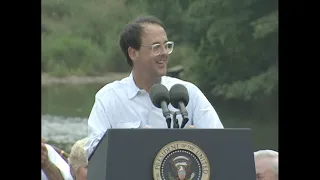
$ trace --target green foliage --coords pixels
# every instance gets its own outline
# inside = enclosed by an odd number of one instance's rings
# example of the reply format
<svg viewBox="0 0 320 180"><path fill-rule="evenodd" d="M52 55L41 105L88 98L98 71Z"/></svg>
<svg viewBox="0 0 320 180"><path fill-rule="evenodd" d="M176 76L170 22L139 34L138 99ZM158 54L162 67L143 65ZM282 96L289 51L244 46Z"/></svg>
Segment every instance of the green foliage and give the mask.
<svg viewBox="0 0 320 180"><path fill-rule="evenodd" d="M61 0L45 0L42 4L42 12L43 26L45 30L42 35L42 71L54 75L64 76L67 75L100 75L110 71L127 71L129 67L119 47L119 33L125 24L132 19L133 16L143 14L144 10L144 6L138 5L134 5L129 8L125 6L125 2L113 0L109 1L99 0L90 1L84 0L71 0L67 1Z"/></svg>
<svg viewBox="0 0 320 180"><path fill-rule="evenodd" d="M273 12L252 22L251 25L254 26L254 32L253 36L256 38L262 38L269 34L269 33L274 32L278 30L278 10L277 10Z"/></svg>
<svg viewBox="0 0 320 180"><path fill-rule="evenodd" d="M56 75L62 74L66 74L69 72L78 75L83 75L86 73L82 71L87 69L88 73L92 73L96 70L99 70L99 63L101 63L104 58L104 53L94 44L90 40L82 39L78 37L66 36L65 37L61 36L56 37L53 35L45 37L43 41L42 55L42 59L48 61L43 61L45 70L51 68L51 72Z"/></svg>
<svg viewBox="0 0 320 180"><path fill-rule="evenodd" d="M175 45L174 51L170 57L169 58L169 66L171 67L179 65L182 65L188 73L190 70L190 66L191 68L193 64L197 63L198 59L198 57L195 50L190 46L186 45L182 45L178 44L179 45Z"/></svg>
<svg viewBox="0 0 320 180"><path fill-rule="evenodd" d="M278 68L274 67L270 67L267 71L260 74L256 76L253 76L249 79L242 81L237 81L230 84L225 84L214 87L211 93L217 96L220 95L224 96L228 99L239 98L241 98L247 101L252 99L257 100L257 98L262 97L266 95L270 95L274 92L277 91L278 83Z"/></svg>
<svg viewBox="0 0 320 180"><path fill-rule="evenodd" d="M100 75L110 71L127 71L129 68L118 44L120 31L126 23L141 15L153 14L164 22L169 39L175 41L175 48L170 58L169 66L182 65L186 68L184 79L191 80L200 87L210 100L221 100L231 102L267 103L264 107L277 105L277 101L273 98L278 92L278 0L247 0L243 1L233 0L164 0L160 1L148 0L108 0L44 0L42 4L43 33L42 42L42 71L61 76L73 74L80 75Z"/></svg>
<svg viewBox="0 0 320 180"><path fill-rule="evenodd" d="M258 99L262 96L268 96L272 90L277 91L276 87L278 81L276 64L277 66L277 28L276 13L277 9L267 8L270 12L265 12L264 18L259 17L262 11L258 11L262 4L266 5L264 1L260 0L248 1L241 3L235 0L216 1L201 0L195 1L190 5L189 14L202 34L200 44L198 50L201 62L194 65L194 76L200 87L211 93L212 97L218 96L227 99L235 98L245 100ZM210 23L195 23L200 21L205 21ZM260 39L256 39L257 35L260 35ZM251 8L256 7L256 9Z"/></svg>

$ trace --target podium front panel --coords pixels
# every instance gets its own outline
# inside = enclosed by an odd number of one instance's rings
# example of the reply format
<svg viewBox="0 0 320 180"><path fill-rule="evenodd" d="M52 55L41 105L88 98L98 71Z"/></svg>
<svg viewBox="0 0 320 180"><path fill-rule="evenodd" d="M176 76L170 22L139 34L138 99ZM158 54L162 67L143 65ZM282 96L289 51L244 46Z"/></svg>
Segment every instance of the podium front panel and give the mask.
<svg viewBox="0 0 320 180"><path fill-rule="evenodd" d="M183 179L191 178L195 180L199 179L222 180L255 180L255 170L251 129L109 129L93 156L89 161L89 170L88 174L89 180L131 180L149 180L153 179L153 174L156 170L159 177L155 179L164 179L169 176L168 180L175 180L178 176ZM183 171L179 171L179 164L188 164L188 162L192 163L191 167L187 170ZM172 165L163 166L163 160ZM186 161L191 158L195 158L193 161ZM158 164L156 158L160 159ZM177 151L172 152L176 148ZM183 154L190 156L183 156Z"/></svg>

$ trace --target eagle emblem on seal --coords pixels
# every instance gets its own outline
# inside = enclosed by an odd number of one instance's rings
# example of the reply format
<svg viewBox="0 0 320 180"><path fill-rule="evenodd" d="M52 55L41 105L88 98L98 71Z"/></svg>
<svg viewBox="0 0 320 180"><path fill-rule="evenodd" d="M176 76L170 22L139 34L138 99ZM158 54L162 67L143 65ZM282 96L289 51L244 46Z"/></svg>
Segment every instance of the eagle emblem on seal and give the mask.
<svg viewBox="0 0 320 180"><path fill-rule="evenodd" d="M191 169L192 165L192 161L188 158L184 156L179 156L175 157L170 160L171 170L172 174L169 174L169 179L172 180L191 180L194 178L195 174Z"/></svg>

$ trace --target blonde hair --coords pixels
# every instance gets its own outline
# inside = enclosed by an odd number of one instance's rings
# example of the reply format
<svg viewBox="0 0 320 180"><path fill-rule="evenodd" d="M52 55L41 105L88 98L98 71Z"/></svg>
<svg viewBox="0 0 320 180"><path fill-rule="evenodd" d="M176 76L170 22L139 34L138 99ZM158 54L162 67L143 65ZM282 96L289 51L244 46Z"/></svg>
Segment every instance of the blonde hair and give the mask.
<svg viewBox="0 0 320 180"><path fill-rule="evenodd" d="M74 173L77 173L80 167L83 167L88 165L88 161L84 147L88 140L88 138L84 138L84 139L79 140L72 146L71 151L68 158L68 161L71 166Z"/></svg>
<svg viewBox="0 0 320 180"><path fill-rule="evenodd" d="M271 150L265 149L267 150L261 150L254 152L254 155L255 161L259 159L268 158L269 160L269 162L272 166L276 175L278 176L278 152Z"/></svg>

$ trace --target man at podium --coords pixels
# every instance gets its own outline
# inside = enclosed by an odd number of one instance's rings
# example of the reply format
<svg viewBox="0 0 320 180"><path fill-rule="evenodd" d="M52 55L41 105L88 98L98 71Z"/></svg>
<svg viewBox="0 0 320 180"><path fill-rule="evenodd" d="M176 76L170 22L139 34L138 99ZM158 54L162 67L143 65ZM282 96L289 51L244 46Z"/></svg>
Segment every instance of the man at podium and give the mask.
<svg viewBox="0 0 320 180"><path fill-rule="evenodd" d="M179 79L166 76L168 60L169 55L173 52L174 42L167 38L167 34L161 21L154 17L148 16L139 18L125 26L120 36L120 47L128 63L132 70L129 76L119 81L115 81L106 85L97 92L95 97L95 101L88 120L88 141L85 148L88 156L89 157L107 130L111 128L180 128L192 126L196 128L224 128L216 111L198 87L191 83ZM152 100L150 90L156 84L160 85L155 88L155 100ZM170 95L171 103L167 96L168 92L158 90L164 87L170 90ZM181 112L181 116L174 114L179 109ZM185 94L185 96L178 99L175 95L179 96ZM176 119L171 125L171 118ZM173 99L177 100L173 104ZM179 87L173 86L179 84Z"/></svg>

